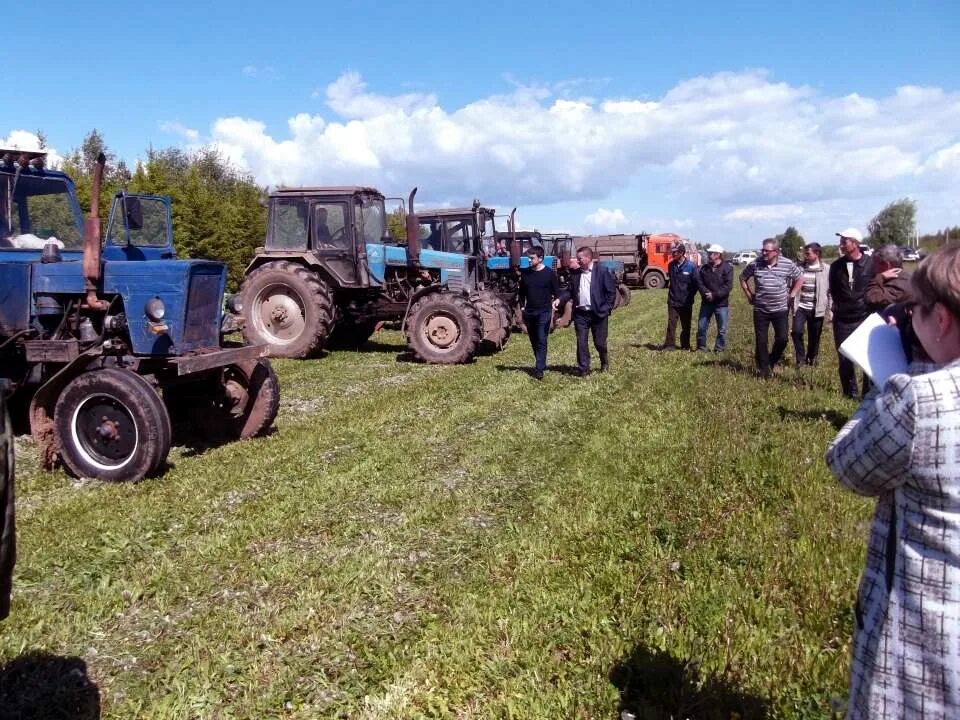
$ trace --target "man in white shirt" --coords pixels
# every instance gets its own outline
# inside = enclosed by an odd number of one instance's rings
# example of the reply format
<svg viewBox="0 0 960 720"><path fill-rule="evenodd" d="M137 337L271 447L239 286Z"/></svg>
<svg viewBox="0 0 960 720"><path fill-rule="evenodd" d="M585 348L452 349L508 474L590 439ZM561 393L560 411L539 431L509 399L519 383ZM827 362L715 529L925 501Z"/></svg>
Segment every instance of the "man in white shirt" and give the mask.
<svg viewBox="0 0 960 720"><path fill-rule="evenodd" d="M608 319L616 297L617 285L613 275L604 267L594 262L593 251L588 247L580 247L576 253L579 269L572 273L569 287L559 299L554 301L555 308L567 300L574 302L573 320L577 336L577 375L586 376L590 370L589 333L593 335L593 341L600 360L600 372L606 372L609 368L607 347Z"/></svg>

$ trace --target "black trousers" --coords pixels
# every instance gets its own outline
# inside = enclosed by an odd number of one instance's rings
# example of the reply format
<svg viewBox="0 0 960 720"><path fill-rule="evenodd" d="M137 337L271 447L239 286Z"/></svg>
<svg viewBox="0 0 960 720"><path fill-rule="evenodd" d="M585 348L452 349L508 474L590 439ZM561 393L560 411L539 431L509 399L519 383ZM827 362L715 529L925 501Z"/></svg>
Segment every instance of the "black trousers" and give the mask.
<svg viewBox="0 0 960 720"><path fill-rule="evenodd" d="M680 348L690 350L691 321L693 306L674 307L668 305L668 318L666 334L664 346L675 346L676 327L679 320L681 329L680 336Z"/></svg>
<svg viewBox="0 0 960 720"><path fill-rule="evenodd" d="M535 371L542 374L546 369L546 365L549 330L552 313L551 308L528 312L524 310L523 317L535 359Z"/></svg>
<svg viewBox="0 0 960 720"><path fill-rule="evenodd" d="M857 399L861 396L858 390L856 374L856 367L853 362L838 352L838 371L842 390L844 394L853 399ZM838 321L835 316L833 323L833 328L835 345L838 349L843 342L861 324L862 320L852 321ZM872 386L869 379L864 373L862 383L862 394L865 395Z"/></svg>
<svg viewBox="0 0 960 720"><path fill-rule="evenodd" d="M770 314L754 310L754 316L756 365L761 375L768 376L771 368L779 363L788 342L788 314L786 310L782 312ZM772 348L768 349L769 329L772 324L774 331L774 339Z"/></svg>
<svg viewBox="0 0 960 720"><path fill-rule="evenodd" d="M820 341L825 317L816 317L814 311L798 308L794 316L791 334L794 343L796 365L815 365L819 352ZM806 348L804 340L805 328L807 337Z"/></svg>
<svg viewBox="0 0 960 720"><path fill-rule="evenodd" d="M608 331L608 316L600 316L590 310L584 310L574 309L573 318L577 339L577 361L579 370L586 372L590 367L590 355L588 334L592 333L594 345L597 351L602 368L608 365L607 343Z"/></svg>

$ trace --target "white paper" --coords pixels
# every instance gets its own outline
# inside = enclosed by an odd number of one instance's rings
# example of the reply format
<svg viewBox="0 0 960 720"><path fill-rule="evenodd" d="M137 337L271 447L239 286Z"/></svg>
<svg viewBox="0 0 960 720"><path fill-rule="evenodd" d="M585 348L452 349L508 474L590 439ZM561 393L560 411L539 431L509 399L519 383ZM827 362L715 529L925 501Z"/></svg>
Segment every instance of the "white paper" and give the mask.
<svg viewBox="0 0 960 720"><path fill-rule="evenodd" d="M895 326L890 326L879 314L873 313L839 346L839 352L852 361L865 372L876 385L882 387L890 376L907 370L908 362L901 343L900 332Z"/></svg>

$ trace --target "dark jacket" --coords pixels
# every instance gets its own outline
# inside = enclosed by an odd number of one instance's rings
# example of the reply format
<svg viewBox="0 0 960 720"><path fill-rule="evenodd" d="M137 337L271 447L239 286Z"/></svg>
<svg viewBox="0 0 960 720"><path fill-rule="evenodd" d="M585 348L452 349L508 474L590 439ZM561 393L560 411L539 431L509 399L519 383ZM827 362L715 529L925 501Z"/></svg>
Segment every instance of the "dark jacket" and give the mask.
<svg viewBox="0 0 960 720"><path fill-rule="evenodd" d="M16 556L14 512L14 473L13 436L2 395L0 395L0 620L8 616L13 570Z"/></svg>
<svg viewBox="0 0 960 720"><path fill-rule="evenodd" d="M725 307L729 305L729 296L733 286L733 270L731 264L724 260L716 268L709 262L697 269L695 277L697 286L701 294L702 301L710 303L715 307ZM707 300L706 293L711 292L711 299Z"/></svg>
<svg viewBox="0 0 960 720"><path fill-rule="evenodd" d="M682 263L672 259L668 266L669 284L667 305L673 307L685 307L692 306L695 300L697 291L697 271L693 261L685 257Z"/></svg>
<svg viewBox="0 0 960 720"><path fill-rule="evenodd" d="M877 312L892 304L912 300L910 274L902 270L897 277L890 279L884 279L880 274L876 274L869 282L865 294L865 298L869 312Z"/></svg>
<svg viewBox="0 0 960 720"><path fill-rule="evenodd" d="M833 317L835 322L839 321L843 323L860 322L870 314L865 297L867 286L874 274L872 261L870 257L863 255L860 259L854 262L853 277L853 284L849 280L846 257L842 256L831 263L829 271L829 289L833 304Z"/></svg>
<svg viewBox="0 0 960 720"><path fill-rule="evenodd" d="M597 316L604 317L609 315L613 308L617 293L617 284L611 272L595 260L593 264L590 293L592 310ZM561 296L561 304L571 300L576 305L579 294L579 286L582 270L578 269L571 272L570 283Z"/></svg>

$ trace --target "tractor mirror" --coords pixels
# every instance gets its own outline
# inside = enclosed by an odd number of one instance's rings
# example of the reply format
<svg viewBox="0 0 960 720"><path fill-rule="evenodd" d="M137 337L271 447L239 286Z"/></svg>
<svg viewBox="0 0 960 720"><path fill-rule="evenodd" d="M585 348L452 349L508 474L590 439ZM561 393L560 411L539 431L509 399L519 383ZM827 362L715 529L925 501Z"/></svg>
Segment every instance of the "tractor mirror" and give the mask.
<svg viewBox="0 0 960 720"><path fill-rule="evenodd" d="M129 230L141 230L143 227L143 214L139 197L124 196L124 209L127 226Z"/></svg>

